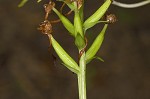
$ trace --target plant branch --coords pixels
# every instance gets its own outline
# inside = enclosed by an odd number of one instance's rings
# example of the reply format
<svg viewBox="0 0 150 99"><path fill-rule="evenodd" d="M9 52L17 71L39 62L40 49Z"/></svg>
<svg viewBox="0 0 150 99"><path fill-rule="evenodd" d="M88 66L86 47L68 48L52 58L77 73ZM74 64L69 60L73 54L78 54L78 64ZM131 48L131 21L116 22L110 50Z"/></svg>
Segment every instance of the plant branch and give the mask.
<svg viewBox="0 0 150 99"><path fill-rule="evenodd" d="M150 0L140 1L142 2L137 3L129 4L118 2L114 0L112 3L114 5L124 8L135 8L140 7L146 5L150 3Z"/></svg>

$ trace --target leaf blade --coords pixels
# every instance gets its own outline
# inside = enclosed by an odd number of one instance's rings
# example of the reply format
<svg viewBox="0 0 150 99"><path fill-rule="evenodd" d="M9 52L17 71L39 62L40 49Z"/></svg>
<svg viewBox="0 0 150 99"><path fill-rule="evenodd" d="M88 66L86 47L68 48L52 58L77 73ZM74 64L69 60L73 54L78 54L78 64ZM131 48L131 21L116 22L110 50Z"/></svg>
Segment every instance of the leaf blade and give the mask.
<svg viewBox="0 0 150 99"><path fill-rule="evenodd" d="M112 0L106 0L102 6L92 15L85 21L83 25L85 29L87 29L94 26L96 23L97 22L98 22L105 13L109 7L112 2ZM89 26L91 27L86 27Z"/></svg>
<svg viewBox="0 0 150 99"><path fill-rule="evenodd" d="M104 35L107 28L108 24L105 24L102 30L96 38L89 49L87 50L86 55L86 62L90 61L92 58L93 60L93 58L100 48L102 43L104 39Z"/></svg>
<svg viewBox="0 0 150 99"><path fill-rule="evenodd" d="M58 16L66 29L69 31L70 35L75 36L75 30L73 24L64 16L56 9L54 7L53 10Z"/></svg>
<svg viewBox="0 0 150 99"><path fill-rule="evenodd" d="M75 73L78 74L78 73L80 70L80 69L78 65L67 53L59 44L53 37L52 35L48 35L48 36L53 47L59 57L63 62L63 63L67 65L64 65L70 70Z"/></svg>
<svg viewBox="0 0 150 99"><path fill-rule="evenodd" d="M21 7L25 5L28 1L29 0L22 0L18 5L18 7Z"/></svg>

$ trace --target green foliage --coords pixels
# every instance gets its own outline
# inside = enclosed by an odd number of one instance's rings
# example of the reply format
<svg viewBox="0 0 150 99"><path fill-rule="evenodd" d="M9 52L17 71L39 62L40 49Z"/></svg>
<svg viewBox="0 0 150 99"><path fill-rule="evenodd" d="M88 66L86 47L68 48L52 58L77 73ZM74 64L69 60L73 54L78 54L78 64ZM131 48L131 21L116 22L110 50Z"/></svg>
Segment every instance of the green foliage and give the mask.
<svg viewBox="0 0 150 99"><path fill-rule="evenodd" d="M86 29L93 27L95 24L100 23L98 22L105 13L109 7L112 1L110 0L106 0L102 6L92 15L85 21L83 25L85 30L88 30Z"/></svg>
<svg viewBox="0 0 150 99"><path fill-rule="evenodd" d="M42 1L43 0L37 0L38 3Z"/></svg>
<svg viewBox="0 0 150 99"><path fill-rule="evenodd" d="M23 0L19 3L18 7L21 7L25 5L28 1L29 0Z"/></svg>
<svg viewBox="0 0 150 99"><path fill-rule="evenodd" d="M51 43L54 49L59 57L63 62L64 66L66 66L68 69L77 74L80 72L79 66L78 65L67 53L58 43L53 37L51 34L49 35L48 36L50 40L50 44Z"/></svg>
<svg viewBox="0 0 150 99"><path fill-rule="evenodd" d="M81 36L84 37L82 24L81 21L80 14L79 16L79 12L76 7L75 11L74 20L75 33L77 36L77 33L80 33Z"/></svg>
<svg viewBox="0 0 150 99"><path fill-rule="evenodd" d="M76 9L75 8L74 4L72 4L74 3L69 0L57 0L55 1L60 1L65 3L65 5L66 3L68 7L72 10Z"/></svg>
<svg viewBox="0 0 150 99"><path fill-rule="evenodd" d="M65 16L60 13L57 9L53 8L53 10L58 16L66 29L69 31L70 35L75 36L75 30L73 25Z"/></svg>
<svg viewBox="0 0 150 99"><path fill-rule="evenodd" d="M90 48L87 50L86 55L86 61L87 63L93 59L100 48L102 43L104 39L104 35L107 28L108 24L105 24L104 28L102 30L96 38Z"/></svg>
<svg viewBox="0 0 150 99"><path fill-rule="evenodd" d="M75 41L75 45L79 48L77 49L82 50L86 44L85 43L84 38L78 33L76 36Z"/></svg>
<svg viewBox="0 0 150 99"><path fill-rule="evenodd" d="M25 5L28 1L29 0L22 0L18 5L18 7L21 7ZM37 0L38 3L42 1L43 0Z"/></svg>

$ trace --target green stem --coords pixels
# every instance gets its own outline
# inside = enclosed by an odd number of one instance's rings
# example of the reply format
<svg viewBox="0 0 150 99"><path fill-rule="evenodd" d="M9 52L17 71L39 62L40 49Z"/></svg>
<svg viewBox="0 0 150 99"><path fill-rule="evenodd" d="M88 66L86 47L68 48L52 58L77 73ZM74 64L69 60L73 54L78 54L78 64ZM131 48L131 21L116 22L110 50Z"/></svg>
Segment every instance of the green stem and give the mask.
<svg viewBox="0 0 150 99"><path fill-rule="evenodd" d="M85 56L85 52L84 52L81 57L79 61L80 71L80 73L78 75L78 85L79 95L79 99L86 99L86 65Z"/></svg>
<svg viewBox="0 0 150 99"><path fill-rule="evenodd" d="M78 85L79 95L79 99L86 99L86 58L85 60L86 56L85 58L85 53L84 51L80 58L79 62L80 72L78 74ZM83 12L84 4L84 0L83 0L82 4L83 2L83 4L81 8L79 10L76 5L78 4L75 4L76 7L75 12L75 18L76 20L74 21L75 29L78 31L76 32L81 34L80 35L84 37L83 28L82 24L83 26L83 16L84 18Z"/></svg>

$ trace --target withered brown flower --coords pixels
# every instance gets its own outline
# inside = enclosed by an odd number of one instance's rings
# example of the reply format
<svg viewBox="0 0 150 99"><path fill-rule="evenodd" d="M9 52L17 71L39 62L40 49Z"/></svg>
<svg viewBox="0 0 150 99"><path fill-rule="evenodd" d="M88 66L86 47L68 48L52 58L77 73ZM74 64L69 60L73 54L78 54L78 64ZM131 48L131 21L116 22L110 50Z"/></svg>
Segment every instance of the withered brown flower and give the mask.
<svg viewBox="0 0 150 99"><path fill-rule="evenodd" d="M51 34L52 32L52 26L50 22L51 21L46 20L39 25L40 27L37 29L39 30L44 34Z"/></svg>
<svg viewBox="0 0 150 99"><path fill-rule="evenodd" d="M107 19L108 23L115 23L117 20L116 16L114 14L110 14L106 16L106 21Z"/></svg>
<svg viewBox="0 0 150 99"><path fill-rule="evenodd" d="M83 1L81 0L77 0L78 8L79 10L81 8Z"/></svg>
<svg viewBox="0 0 150 99"><path fill-rule="evenodd" d="M48 4L44 4L45 12L46 12L45 19L46 21L48 17L48 16L51 12L53 8L54 6L55 8L55 3L50 1Z"/></svg>

